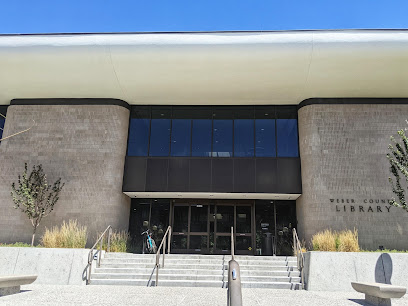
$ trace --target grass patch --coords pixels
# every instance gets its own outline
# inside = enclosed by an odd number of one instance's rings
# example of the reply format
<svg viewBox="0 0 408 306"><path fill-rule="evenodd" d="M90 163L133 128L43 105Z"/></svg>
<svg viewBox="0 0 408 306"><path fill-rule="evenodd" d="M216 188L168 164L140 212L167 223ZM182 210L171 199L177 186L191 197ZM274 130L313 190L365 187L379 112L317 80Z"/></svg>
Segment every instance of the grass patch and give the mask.
<svg viewBox="0 0 408 306"><path fill-rule="evenodd" d="M338 240L337 251L342 252L359 252L360 248L358 242L358 233L356 229L353 230L355 231L348 230L342 231L338 233L337 240Z"/></svg>
<svg viewBox="0 0 408 306"><path fill-rule="evenodd" d="M45 232L41 239L42 245L47 248L85 248L87 240L87 227L78 225L77 220L69 220L68 224L64 221L60 228L56 226L51 229L46 228Z"/></svg>

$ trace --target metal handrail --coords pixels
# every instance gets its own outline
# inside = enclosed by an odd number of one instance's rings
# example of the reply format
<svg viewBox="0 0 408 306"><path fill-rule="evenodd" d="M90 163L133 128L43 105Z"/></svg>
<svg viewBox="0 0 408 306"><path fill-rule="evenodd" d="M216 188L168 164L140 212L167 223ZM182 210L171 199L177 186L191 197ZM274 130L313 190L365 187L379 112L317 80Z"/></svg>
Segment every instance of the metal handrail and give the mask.
<svg viewBox="0 0 408 306"><path fill-rule="evenodd" d="M304 289L304 258L302 249L301 244L299 239L295 228L293 228L293 249L297 258L297 267L301 274L301 279L302 289Z"/></svg>
<svg viewBox="0 0 408 306"><path fill-rule="evenodd" d="M157 251L156 256L156 262L155 266L156 272L156 279L155 286L159 285L158 284L158 280L160 264L159 265L160 259L160 251L163 245L163 253L162 268L164 267L166 246L165 241L167 237L168 251L168 255L170 252L171 232L171 226L168 226L168 227L163 237L160 245Z"/></svg>
<svg viewBox="0 0 408 306"><path fill-rule="evenodd" d="M238 263L235 259L234 246L234 236L233 227L231 227L231 255L232 259L229 262L228 277L227 306L242 306L242 291L241 287L240 268Z"/></svg>
<svg viewBox="0 0 408 306"><path fill-rule="evenodd" d="M112 232L112 227L109 225L97 240L93 246L88 254L88 271L86 280L86 284L89 285L91 282L91 278L92 264L94 255L93 253L99 242L99 251L95 254L98 254L98 267L100 267L101 258L104 239L107 232L108 232L107 243L107 252L110 252L110 240Z"/></svg>

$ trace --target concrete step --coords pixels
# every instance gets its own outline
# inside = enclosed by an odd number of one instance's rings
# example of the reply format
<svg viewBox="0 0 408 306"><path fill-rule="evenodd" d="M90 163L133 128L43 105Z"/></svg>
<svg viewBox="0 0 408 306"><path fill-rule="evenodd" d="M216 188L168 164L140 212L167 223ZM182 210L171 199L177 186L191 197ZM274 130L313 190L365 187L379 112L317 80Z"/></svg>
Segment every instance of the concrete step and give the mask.
<svg viewBox="0 0 408 306"><path fill-rule="evenodd" d="M175 287L212 287L223 288L223 282L219 281L196 281L174 280L159 280L158 286ZM134 286L147 286L147 280L127 279L94 279L91 281L91 285L113 285ZM155 286L155 280L152 280L152 286Z"/></svg>
<svg viewBox="0 0 408 306"><path fill-rule="evenodd" d="M255 288L276 289L283 289L300 290L301 288L301 284L299 283L278 282L252 282L242 281L241 284L242 288Z"/></svg>
<svg viewBox="0 0 408 306"><path fill-rule="evenodd" d="M244 282L254 282L256 283L261 282L259 283L268 282L286 282L290 283L295 282L300 282L300 277L289 277L269 276L246 276L241 274L241 281Z"/></svg>
<svg viewBox="0 0 408 306"><path fill-rule="evenodd" d="M273 277L275 276L294 277L300 277L300 272L298 271L268 271L254 270L256 271L250 270L240 270L241 274L241 277L246 276L269 276Z"/></svg>
<svg viewBox="0 0 408 306"><path fill-rule="evenodd" d="M240 270L243 271L297 271L297 267L289 266L270 266L264 267L266 266L252 265L240 265Z"/></svg>
<svg viewBox="0 0 408 306"><path fill-rule="evenodd" d="M223 262L228 264L228 261L224 261L219 259L181 259L183 260L173 258L169 258L165 257L165 265L170 264L207 264L222 265ZM281 260L283 261L270 260L272 261L266 260L236 260L241 265L252 265L275 266L282 266L289 265L293 266L296 265L296 262L287 261ZM112 258L103 258L103 264L115 264L119 263L142 264L155 264L156 260L148 258L144 259ZM160 259L160 263L162 262Z"/></svg>
<svg viewBox="0 0 408 306"><path fill-rule="evenodd" d="M218 270L222 270L222 264L217 265L211 264L182 264L184 263L177 264L173 264L165 263L165 268L172 269L199 269ZM102 263L100 268L148 268L152 269L154 268L154 264L143 264L124 263L106 264ZM227 265L225 265L225 268L227 268Z"/></svg>
<svg viewBox="0 0 408 306"><path fill-rule="evenodd" d="M189 280L196 281L200 280L218 281L222 281L223 278L222 275L214 275L196 274L192 275L184 274L163 274L159 273L159 280ZM150 278L150 274L131 274L101 273L92 273L92 279L141 279L146 281ZM152 278L155 279L155 273ZM225 275L225 279L228 277Z"/></svg>
<svg viewBox="0 0 408 306"><path fill-rule="evenodd" d="M211 255L189 254L166 254L166 258L187 259L213 259L224 258L229 261L231 259L231 255ZM250 259L259 260L285 260L296 261L296 257L292 256L258 256L240 255L236 255L236 260L252 260ZM105 258L155 258L156 254L144 254L122 253L105 253Z"/></svg>
<svg viewBox="0 0 408 306"><path fill-rule="evenodd" d="M214 276L222 275L222 269L210 270L187 269L169 269L165 268L160 270L160 275L165 274L189 274L191 275L204 273L208 275L216 275ZM148 269L142 268L96 268L94 273L107 273L130 274L151 274L153 268ZM289 273L285 271L286 275Z"/></svg>

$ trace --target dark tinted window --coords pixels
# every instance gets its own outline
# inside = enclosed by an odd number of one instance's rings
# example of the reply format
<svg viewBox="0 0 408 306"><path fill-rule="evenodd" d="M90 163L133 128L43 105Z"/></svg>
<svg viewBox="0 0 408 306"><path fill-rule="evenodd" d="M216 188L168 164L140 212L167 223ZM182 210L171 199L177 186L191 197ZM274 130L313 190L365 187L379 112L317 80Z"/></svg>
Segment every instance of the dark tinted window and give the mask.
<svg viewBox="0 0 408 306"><path fill-rule="evenodd" d="M192 123L192 156L208 157L211 156L211 140L212 124L212 120L208 119L195 119Z"/></svg>
<svg viewBox="0 0 408 306"><path fill-rule="evenodd" d="M254 156L254 120L248 119L235 119L234 122L234 156L239 157L250 157Z"/></svg>
<svg viewBox="0 0 408 306"><path fill-rule="evenodd" d="M213 120L213 152L212 157L232 157L232 147L233 143L232 132L233 120L223 119L219 120Z"/></svg>
<svg viewBox="0 0 408 306"><path fill-rule="evenodd" d="M257 157L276 157L276 141L275 124L275 120L271 119L256 119L255 122L256 133L256 137L255 148Z"/></svg>
<svg viewBox="0 0 408 306"><path fill-rule="evenodd" d="M297 119L277 119L277 141L278 157L298 157L298 145L297 124Z"/></svg>
<svg viewBox="0 0 408 306"><path fill-rule="evenodd" d="M138 119L132 118L130 122L129 136L128 151L128 156L147 156L148 152L149 131L150 125L150 119ZM2 133L2 129L0 132Z"/></svg>
<svg viewBox="0 0 408 306"><path fill-rule="evenodd" d="M151 130L150 143L149 156L168 156L169 154L170 131L170 127L171 119L151 119Z"/></svg>
<svg viewBox="0 0 408 306"><path fill-rule="evenodd" d="M0 132L0 139L2 138L3 130L5 122L5 119L2 117L0 117L0 129L1 127Z"/></svg>
<svg viewBox="0 0 408 306"><path fill-rule="evenodd" d="M173 119L172 123L171 142L171 156L190 156L191 142L191 119Z"/></svg>

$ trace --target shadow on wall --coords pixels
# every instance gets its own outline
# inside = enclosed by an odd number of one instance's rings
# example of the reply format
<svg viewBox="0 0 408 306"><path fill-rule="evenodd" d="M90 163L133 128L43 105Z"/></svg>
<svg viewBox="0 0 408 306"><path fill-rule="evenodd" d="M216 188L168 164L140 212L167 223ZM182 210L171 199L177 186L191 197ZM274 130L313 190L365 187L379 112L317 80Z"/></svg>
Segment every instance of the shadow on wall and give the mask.
<svg viewBox="0 0 408 306"><path fill-rule="evenodd" d="M389 254L385 253L381 254L376 263L375 270L375 281L378 283L391 284L391 280L393 269L392 260Z"/></svg>

